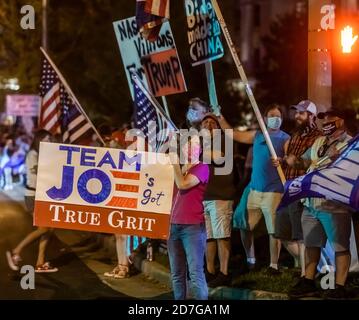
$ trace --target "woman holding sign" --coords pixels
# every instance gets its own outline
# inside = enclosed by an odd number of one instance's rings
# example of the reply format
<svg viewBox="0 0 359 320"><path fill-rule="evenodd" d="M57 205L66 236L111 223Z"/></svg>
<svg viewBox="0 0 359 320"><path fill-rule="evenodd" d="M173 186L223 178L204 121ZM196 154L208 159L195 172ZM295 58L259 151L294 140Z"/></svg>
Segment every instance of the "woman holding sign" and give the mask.
<svg viewBox="0 0 359 320"><path fill-rule="evenodd" d="M186 143L182 151L188 161L181 169L179 165L177 155L171 155L174 171L175 182L178 190L174 203L171 215L171 220L170 235L168 241L168 250L174 295L175 300L182 300L186 299L187 293L187 268L189 274L191 286L193 290L192 297L197 300L204 300L208 299L208 290L204 272L204 260L206 245L206 229L205 225L203 204L204 194L209 178L209 170L208 165L200 162L200 158L202 151L198 137L192 137L190 142Z"/></svg>
<svg viewBox="0 0 359 320"><path fill-rule="evenodd" d="M44 227L38 227L36 230L28 234L11 252L7 250L6 254L9 266L12 270L17 271L19 270L19 264L21 261L20 255L23 249L35 240L40 239L38 256L35 271L39 273L46 272L57 272L58 268L51 266L50 262L46 262L45 255L46 248L50 239L52 231L51 229ZM26 158L27 177L27 181L25 193L25 203L28 211L32 213L34 211L35 195L38 161L40 142L50 142L51 138L51 134L45 130L40 130L35 133L34 139Z"/></svg>

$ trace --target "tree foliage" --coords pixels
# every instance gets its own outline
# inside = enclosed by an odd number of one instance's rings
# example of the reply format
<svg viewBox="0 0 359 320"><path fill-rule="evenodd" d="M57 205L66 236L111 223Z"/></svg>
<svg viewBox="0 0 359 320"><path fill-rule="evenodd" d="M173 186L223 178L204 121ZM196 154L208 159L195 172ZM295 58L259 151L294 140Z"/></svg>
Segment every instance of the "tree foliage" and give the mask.
<svg viewBox="0 0 359 320"><path fill-rule="evenodd" d="M125 122L129 121L133 109L126 77L112 24L113 21L135 16L135 2L123 0L48 0L48 52L64 76L84 108L95 123L99 124L106 121L115 126ZM1 28L0 55L0 75L4 77L18 77L21 86L20 93L38 93L42 57L39 48L41 44L41 0L13 0L11 1L2 1L0 5ZM193 68L190 64L187 36L187 26L183 1L172 0L170 22L187 84L188 93L167 96L172 118L178 123L183 122L189 97L198 96L208 101L208 95L204 64ZM231 59L225 58L213 62L220 104L232 114L236 113L235 102L228 96L226 88L226 80L238 77ZM26 4L34 5L36 15L36 30L22 30L20 26L20 7ZM220 4L230 29L232 16L231 8L235 0L228 0Z"/></svg>
<svg viewBox="0 0 359 320"><path fill-rule="evenodd" d="M258 74L259 82L259 86L262 91L261 98L264 104L273 103L279 103L287 106L307 97L307 72L308 68L307 47L308 40L307 17L307 12L297 13L294 12L279 16L270 26L269 34L262 39L263 45L265 49L265 56L263 60Z"/></svg>

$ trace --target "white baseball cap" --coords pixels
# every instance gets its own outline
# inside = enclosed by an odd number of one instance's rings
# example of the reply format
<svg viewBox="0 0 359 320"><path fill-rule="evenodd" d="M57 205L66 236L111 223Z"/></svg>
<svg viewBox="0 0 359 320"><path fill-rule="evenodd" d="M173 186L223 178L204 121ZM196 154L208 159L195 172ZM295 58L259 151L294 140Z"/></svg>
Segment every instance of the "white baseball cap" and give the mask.
<svg viewBox="0 0 359 320"><path fill-rule="evenodd" d="M295 105L291 106L290 108L300 112L306 111L311 113L316 116L317 114L317 108L315 104L312 101L308 100L304 100Z"/></svg>

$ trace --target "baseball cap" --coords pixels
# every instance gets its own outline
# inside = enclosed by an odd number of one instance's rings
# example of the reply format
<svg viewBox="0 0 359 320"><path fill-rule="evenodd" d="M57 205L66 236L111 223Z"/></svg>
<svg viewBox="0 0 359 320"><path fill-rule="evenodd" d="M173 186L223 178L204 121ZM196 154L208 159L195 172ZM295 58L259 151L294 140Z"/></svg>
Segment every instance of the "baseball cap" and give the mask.
<svg viewBox="0 0 359 320"><path fill-rule="evenodd" d="M291 106L290 109L293 109L300 112L306 111L311 113L316 116L317 114L317 108L315 104L312 101L308 100L304 100L295 105Z"/></svg>
<svg viewBox="0 0 359 320"><path fill-rule="evenodd" d="M327 116L334 116L338 117L342 119L344 119L348 118L348 110L344 109L331 109L325 112L320 112L318 115L318 119L323 119Z"/></svg>
<svg viewBox="0 0 359 320"><path fill-rule="evenodd" d="M209 118L213 119L217 124L219 128L220 127L219 122L217 116L213 113L206 113L201 122L202 123L205 119Z"/></svg>

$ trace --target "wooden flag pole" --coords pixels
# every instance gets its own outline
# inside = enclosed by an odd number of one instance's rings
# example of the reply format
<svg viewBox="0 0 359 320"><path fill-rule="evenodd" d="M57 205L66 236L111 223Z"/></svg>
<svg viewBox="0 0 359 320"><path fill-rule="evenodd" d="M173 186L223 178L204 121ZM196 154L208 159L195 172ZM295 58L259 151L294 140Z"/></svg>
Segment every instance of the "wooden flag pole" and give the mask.
<svg viewBox="0 0 359 320"><path fill-rule="evenodd" d="M105 146L105 143L103 139L99 133L86 113L81 106L81 105L72 91L70 87L65 79L54 63L46 52L41 46L40 49L43 54L57 74L60 80L63 84L68 93L70 94L76 105L80 110L90 124L93 129L104 146Z"/></svg>
<svg viewBox="0 0 359 320"><path fill-rule="evenodd" d="M246 92L256 116L260 127L263 134L272 157L272 158L276 159L278 158L272 143L267 129L251 89L246 75L237 53L233 42L223 16L219 7L217 0L212 0L212 4L213 6L225 37L241 79L245 86ZM278 166L277 169L280 178L283 184L286 182L285 176L281 167L282 166Z"/></svg>

